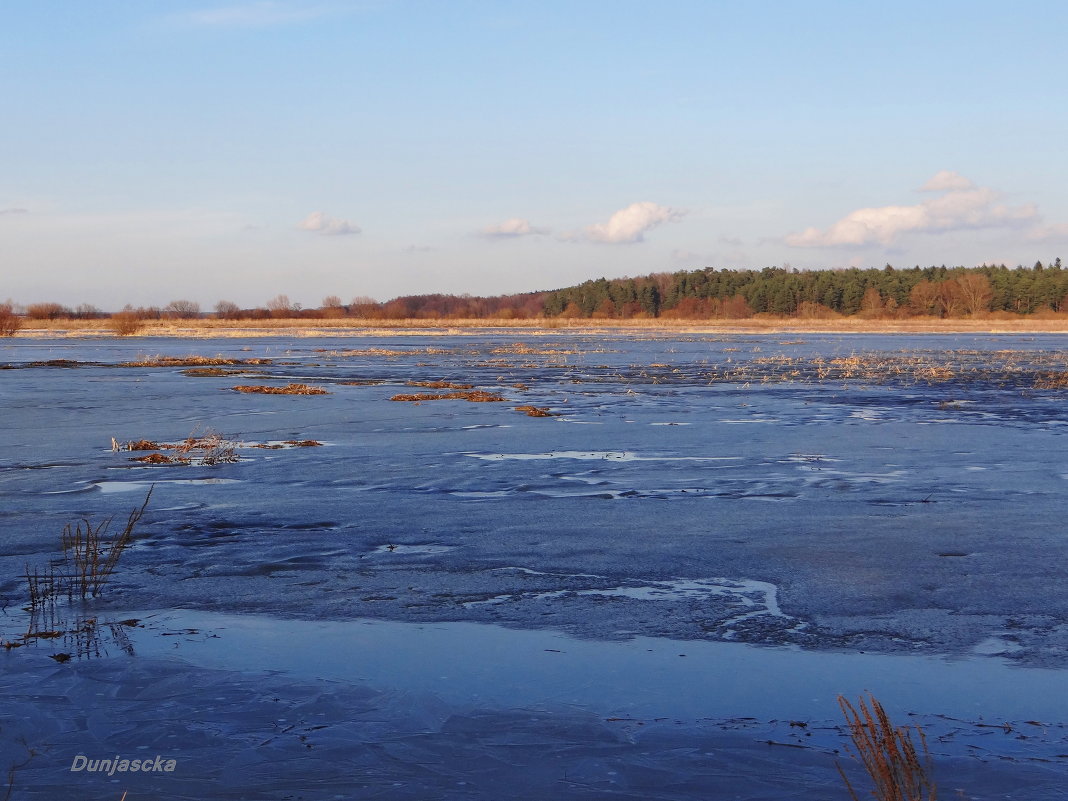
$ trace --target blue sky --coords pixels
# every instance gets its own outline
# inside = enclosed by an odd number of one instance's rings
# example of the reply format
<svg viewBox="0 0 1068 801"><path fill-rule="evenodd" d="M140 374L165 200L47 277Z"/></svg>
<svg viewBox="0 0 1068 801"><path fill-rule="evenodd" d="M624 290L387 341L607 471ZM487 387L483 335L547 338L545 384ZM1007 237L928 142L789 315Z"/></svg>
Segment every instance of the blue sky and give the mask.
<svg viewBox="0 0 1068 801"><path fill-rule="evenodd" d="M221 298L255 306L280 293L313 307L326 295L387 297L424 292L504 293L551 288L584 280L701 267L818 267L1035 262L1068 253L1064 80L1068 4L1057 2L718 2L500 2L355 0L169 2L142 0L30 3L0 0L0 299L94 304L106 308L192 298L208 308Z"/></svg>

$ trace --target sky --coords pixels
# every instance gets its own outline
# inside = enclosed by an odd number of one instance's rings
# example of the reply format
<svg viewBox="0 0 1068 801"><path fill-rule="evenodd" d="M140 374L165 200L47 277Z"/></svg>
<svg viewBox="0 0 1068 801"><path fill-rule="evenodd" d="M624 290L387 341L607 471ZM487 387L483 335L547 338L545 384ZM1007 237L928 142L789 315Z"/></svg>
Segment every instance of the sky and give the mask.
<svg viewBox="0 0 1068 801"><path fill-rule="evenodd" d="M281 293L309 308L327 296L388 298L421 293L496 294L550 289L590 280L705 267L726 268L1026 264L1068 256L1068 158L1064 156L1067 3L904 0L892 3L689 0L480 0L98 0L0 1L0 301L90 303L106 310L189 299L209 309L220 299L254 307Z"/></svg>

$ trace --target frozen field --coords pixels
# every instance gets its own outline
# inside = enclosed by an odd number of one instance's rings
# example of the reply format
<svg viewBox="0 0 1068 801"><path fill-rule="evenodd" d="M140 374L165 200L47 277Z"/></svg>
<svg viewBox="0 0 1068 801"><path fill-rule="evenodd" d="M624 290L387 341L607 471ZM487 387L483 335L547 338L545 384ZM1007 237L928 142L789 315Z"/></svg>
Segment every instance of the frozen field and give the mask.
<svg viewBox="0 0 1068 801"><path fill-rule="evenodd" d="M0 345L0 639L25 644L0 652L0 797L126 799L845 799L834 761L845 744L835 696L874 691L897 722L925 726L942 798L1062 800L1068 783L1067 388L1063 338L1055 336L629 336L519 333L327 339L13 340ZM63 600L29 615L26 571L59 559L63 527L80 519L123 521L154 486L148 509L102 595L85 606ZM236 462L206 465L133 462L151 451L113 450L112 441L174 443L213 430L235 445ZM175 772L109 776L69 770L77 756L176 759ZM409 384L442 380L505 398L391 401L397 394L464 392ZM327 395L244 394L232 386L320 386ZM221 375L158 358L195 355L240 363L215 366Z"/></svg>

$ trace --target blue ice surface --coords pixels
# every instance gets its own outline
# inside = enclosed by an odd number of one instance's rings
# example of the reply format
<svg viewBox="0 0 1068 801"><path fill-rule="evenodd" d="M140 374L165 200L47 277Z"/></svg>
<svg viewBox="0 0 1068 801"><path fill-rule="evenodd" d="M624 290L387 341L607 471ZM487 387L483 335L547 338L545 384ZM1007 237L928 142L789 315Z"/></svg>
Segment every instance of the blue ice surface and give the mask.
<svg viewBox="0 0 1068 801"><path fill-rule="evenodd" d="M854 336L596 337L554 332L548 335L392 336L347 339L15 340L0 346L0 366L68 358L96 365L0 370L5 447L0 456L0 580L6 637L22 626L23 567L56 557L59 531L74 519L125 515L154 486L149 512L96 612L114 619L137 609L164 610L133 638L133 661L114 645L104 660L126 668L179 656L198 669L237 675L280 672L296 682L339 681L426 695L466 711L569 707L594 714L686 718L835 716L834 695L872 690L899 711L988 719L1066 721L1061 687L1068 655L1068 596L1064 589L1064 392L999 381L724 381L721 373L758 359L920 354L940 363L974 363L1013 350L1020 364L1057 365L1064 340L1055 336ZM111 439L176 441L210 429L242 445L317 438L322 448L240 449L238 464L146 467L111 449ZM245 376L190 378L178 367L117 367L147 355L271 358ZM439 378L505 394L505 403L391 402L393 394L428 391L405 383ZM233 393L233 384L291 382L324 386L327 396L262 396ZM514 410L527 403L551 409L554 418L531 418ZM171 641L159 625L212 632Z"/></svg>

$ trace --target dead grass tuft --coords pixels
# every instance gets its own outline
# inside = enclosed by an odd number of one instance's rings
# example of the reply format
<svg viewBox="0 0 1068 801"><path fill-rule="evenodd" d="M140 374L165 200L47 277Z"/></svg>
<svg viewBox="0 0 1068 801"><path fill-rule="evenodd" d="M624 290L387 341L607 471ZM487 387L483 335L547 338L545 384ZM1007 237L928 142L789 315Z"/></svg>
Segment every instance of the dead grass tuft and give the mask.
<svg viewBox="0 0 1068 801"><path fill-rule="evenodd" d="M112 438L112 451L141 451L150 450L157 451L173 451L173 455L158 453L132 458L131 461L149 464L182 464L213 465L237 462L239 458L236 454L237 443L209 429L202 434L195 431L183 441L174 443L158 442L145 439L121 443Z"/></svg>
<svg viewBox="0 0 1068 801"><path fill-rule="evenodd" d="M549 411L547 407L539 407L531 405L524 405L515 407L516 411L525 412L528 416L535 417L549 417L556 416L555 414Z"/></svg>
<svg viewBox="0 0 1068 801"><path fill-rule="evenodd" d="M408 381L405 386L421 387L435 389L451 389L464 390L473 388L473 384L455 383L444 381Z"/></svg>
<svg viewBox="0 0 1068 801"><path fill-rule="evenodd" d="M160 453L153 453L145 456L131 458L130 461L151 464L190 464L192 460L185 458L168 456Z"/></svg>
<svg viewBox="0 0 1068 801"><path fill-rule="evenodd" d="M1034 389L1061 389L1068 388L1068 371L1049 371L1036 374L1034 384Z"/></svg>
<svg viewBox="0 0 1068 801"><path fill-rule="evenodd" d="M873 785L870 795L877 801L936 801L936 786L931 775L932 763L924 733L919 726L914 727L919 741L919 749L908 726L893 727L880 702L870 692L866 701L862 696L856 709L843 695L838 698L853 745L846 751L863 765ZM839 764L839 772L853 801L861 801Z"/></svg>
<svg viewBox="0 0 1068 801"><path fill-rule="evenodd" d="M479 390L472 391L458 391L446 393L422 393L393 395L390 400L397 401L417 402L438 400L457 399L473 402L502 402L507 399L501 395Z"/></svg>
<svg viewBox="0 0 1068 801"><path fill-rule="evenodd" d="M536 347L520 342L495 348L489 352L493 354L543 355L574 355L581 352L575 349L565 349Z"/></svg>
<svg viewBox="0 0 1068 801"><path fill-rule="evenodd" d="M125 443L119 445L118 449L132 451L159 450L161 447L159 443L145 439L133 441Z"/></svg>
<svg viewBox="0 0 1068 801"><path fill-rule="evenodd" d="M135 361L124 362L119 364L120 367L204 367L246 365L263 365L272 364L272 360L264 358L235 359L220 357L208 357L196 355L192 355L177 357L157 355L151 357L147 356Z"/></svg>
<svg viewBox="0 0 1068 801"><path fill-rule="evenodd" d="M201 367L199 368L189 368L182 371L182 374L191 377L211 377L241 375L245 374L249 371L229 369L218 367Z"/></svg>
<svg viewBox="0 0 1068 801"><path fill-rule="evenodd" d="M281 387L262 385L239 385L231 388L235 391L245 393L272 394L291 395L324 395L329 393L322 388L300 383L291 383Z"/></svg>

